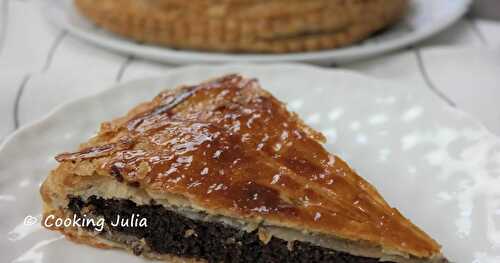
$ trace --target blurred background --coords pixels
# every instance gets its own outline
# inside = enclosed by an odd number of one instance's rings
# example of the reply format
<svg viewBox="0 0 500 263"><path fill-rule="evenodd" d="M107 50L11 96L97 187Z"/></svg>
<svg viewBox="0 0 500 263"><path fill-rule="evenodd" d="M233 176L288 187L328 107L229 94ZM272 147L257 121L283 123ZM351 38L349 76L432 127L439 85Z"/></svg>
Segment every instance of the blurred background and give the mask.
<svg viewBox="0 0 500 263"><path fill-rule="evenodd" d="M0 0L0 141L20 127L45 115L56 106L69 100L99 92L117 83L134 79L160 75L177 66L166 63L160 64L131 55L121 54L104 49L81 40L70 33L49 23L40 7L40 3L49 0ZM500 135L500 109L497 104L500 97L500 0L476 0L468 13L453 25L435 36L422 42L404 49L372 58L341 65L331 64L331 68L340 67L378 78L419 86L432 91L446 103L469 113L478 119L495 134Z"/></svg>

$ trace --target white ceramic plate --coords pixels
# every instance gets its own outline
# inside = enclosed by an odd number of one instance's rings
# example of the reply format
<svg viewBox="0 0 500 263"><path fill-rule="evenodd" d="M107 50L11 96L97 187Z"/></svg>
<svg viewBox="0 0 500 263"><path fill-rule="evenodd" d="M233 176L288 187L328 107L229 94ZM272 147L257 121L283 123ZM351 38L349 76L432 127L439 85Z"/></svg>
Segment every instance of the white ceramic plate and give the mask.
<svg viewBox="0 0 500 263"><path fill-rule="evenodd" d="M149 45L142 45L108 33L92 25L75 10L71 0L44 0L44 11L48 18L56 24L83 39L106 48L120 52L162 62L177 64L204 63L237 62L284 62L297 61L322 64L340 63L364 58L413 44L439 32L447 27L460 18L468 9L473 0L411 0L411 8L410 13L404 21L383 33L360 44L339 49L315 52L286 54L282 55L244 54L231 54L184 51Z"/></svg>
<svg viewBox="0 0 500 263"><path fill-rule="evenodd" d="M449 107L428 90L405 84L398 85L344 71L320 69L311 66L285 65L253 66L247 65L228 65L224 66L196 66L171 70L161 78L140 80L120 85L93 96L67 103L42 120L20 130L4 143L0 151L0 252L3 262L59 262L62 256L66 262L143 262L144 260L120 251L105 251L71 243L57 234L43 229L38 225L28 226L23 223L24 218L29 215L40 218L41 202L38 191L39 184L56 164L53 158L57 153L74 149L97 131L99 123L121 115L138 102L149 100L161 90L183 83L191 84L229 72L240 72L246 75L259 78L263 86L294 110L308 123L323 132L328 138L328 149L346 159L363 176L375 185L391 204L443 244L445 254L457 262L500 262L500 141L476 121L467 115Z"/></svg>

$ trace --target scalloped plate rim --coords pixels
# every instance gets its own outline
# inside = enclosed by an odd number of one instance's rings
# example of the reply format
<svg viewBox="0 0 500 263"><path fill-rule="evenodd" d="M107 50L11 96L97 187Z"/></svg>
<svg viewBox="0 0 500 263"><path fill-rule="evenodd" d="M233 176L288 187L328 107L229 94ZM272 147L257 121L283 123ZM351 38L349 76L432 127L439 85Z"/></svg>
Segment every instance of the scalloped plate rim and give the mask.
<svg viewBox="0 0 500 263"><path fill-rule="evenodd" d="M449 27L463 16L467 11L473 2L473 0L454 0L462 2L460 7L448 16L441 20L433 26L427 27L410 34L406 34L399 38L391 39L387 41L359 46L348 46L344 48L328 50L308 52L302 52L286 54L233 54L217 53L183 50L178 50L152 45L141 45L135 42L109 34L104 37L93 32L87 32L75 26L65 18L54 14L53 6L55 1L68 1L66 0L42 0L43 8L47 18L54 24L67 30L79 38L102 47L125 54L131 54L148 59L163 62L175 64L202 63L245 62L261 62L265 63L272 62L307 62L317 64L323 64L345 62L357 60L385 53L419 42L432 36L440 32ZM60 6L55 8L65 8ZM62 11L67 12L67 10L57 10Z"/></svg>

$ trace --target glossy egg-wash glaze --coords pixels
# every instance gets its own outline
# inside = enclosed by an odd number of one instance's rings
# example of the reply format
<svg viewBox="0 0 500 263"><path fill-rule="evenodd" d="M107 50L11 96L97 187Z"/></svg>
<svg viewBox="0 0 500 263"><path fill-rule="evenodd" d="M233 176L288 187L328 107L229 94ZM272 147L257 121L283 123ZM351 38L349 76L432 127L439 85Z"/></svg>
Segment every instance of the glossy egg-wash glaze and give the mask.
<svg viewBox="0 0 500 263"><path fill-rule="evenodd" d="M328 153L320 143L325 140L322 135L309 128L272 95L261 89L257 81L236 75L228 76L196 86L191 86L161 93L144 110L125 119L107 135L112 138L113 143L83 149L78 152L61 154L56 158L59 162L84 160L94 158L107 158L101 169L129 183L138 183L155 191L177 194L187 197L199 205L218 211L230 210L229 215L258 218L278 222L285 217L288 224L297 226L306 225L313 231L381 244L385 247L401 250L418 257L432 255L439 252L439 245L389 206L380 196L373 187L360 177L339 158Z"/></svg>

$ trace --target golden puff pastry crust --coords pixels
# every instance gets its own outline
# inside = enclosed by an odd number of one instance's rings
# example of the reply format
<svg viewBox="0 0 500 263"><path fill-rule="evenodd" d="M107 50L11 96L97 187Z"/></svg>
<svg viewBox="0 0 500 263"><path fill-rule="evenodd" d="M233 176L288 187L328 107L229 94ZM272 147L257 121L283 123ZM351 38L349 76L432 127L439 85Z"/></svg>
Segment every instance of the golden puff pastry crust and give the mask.
<svg viewBox="0 0 500 263"><path fill-rule="evenodd" d="M315 0L311 1L283 0L262 1L258 0L232 0L226 1L204 0L189 1L167 0L163 1L145 0L75 0L76 7L83 15L99 26L119 35L141 42L155 44L175 48L221 52L260 53L280 53L312 51L337 48L358 42L395 23L406 13L408 0L366 0L362 1L330 0Z"/></svg>
<svg viewBox="0 0 500 263"><path fill-rule="evenodd" d="M270 260L304 260L327 261L342 257L353 263L360 257L367 262L386 260L394 262L446 262L440 251L440 245L388 204L372 185L363 179L340 158L327 152L322 145L325 139L322 134L305 125L299 118L269 93L261 88L257 80L245 78L239 75L228 75L199 85L185 86L162 92L151 101L139 105L124 116L102 124L99 133L81 146L79 151L57 155L56 159L60 164L50 174L41 187L45 217L54 214L62 216L82 215L86 212L97 217L106 217L113 213L146 214L149 220L156 222L156 231L108 228L102 233L89 234L89 229L80 228L58 229L73 240L97 246L126 248L142 255L187 257L196 260L220 261L232 251L248 257L250 262L264 257ZM208 245L229 250L217 249L206 251L202 248ZM211 236L228 235L225 240L214 240ZM262 254L252 254L246 250L249 246ZM184 242L183 249L170 250ZM163 230L168 234L158 235ZM277 254L268 251L282 251Z"/></svg>

